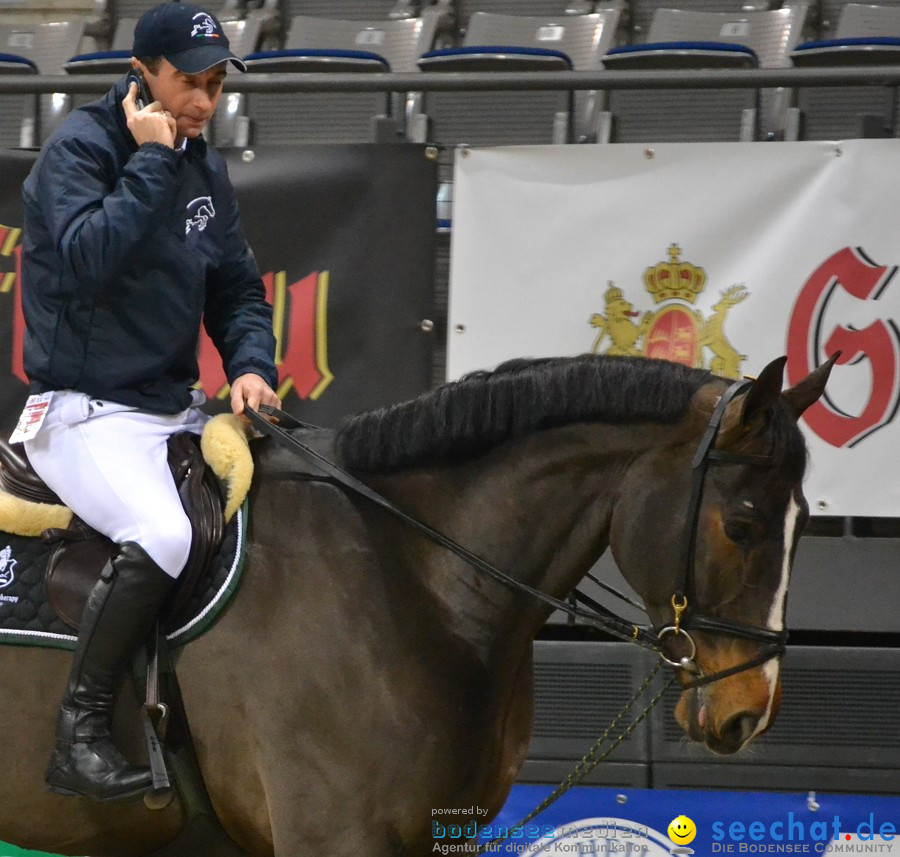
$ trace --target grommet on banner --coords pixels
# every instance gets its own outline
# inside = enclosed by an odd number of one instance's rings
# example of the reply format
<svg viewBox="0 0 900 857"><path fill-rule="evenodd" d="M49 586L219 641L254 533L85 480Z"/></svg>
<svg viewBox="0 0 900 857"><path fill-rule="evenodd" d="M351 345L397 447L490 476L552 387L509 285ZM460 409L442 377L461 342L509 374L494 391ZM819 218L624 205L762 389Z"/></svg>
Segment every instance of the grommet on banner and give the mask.
<svg viewBox="0 0 900 857"><path fill-rule="evenodd" d="M424 332L429 333L434 330L434 322L430 319L423 319L420 324L420 329Z"/></svg>
<svg viewBox="0 0 900 857"><path fill-rule="evenodd" d="M454 328L454 332L458 334L464 334L466 329L464 324L457 324Z"/></svg>
<svg viewBox="0 0 900 857"><path fill-rule="evenodd" d="M459 151L459 155L464 158L468 157L470 153L468 145L461 145L457 147Z"/></svg>
<svg viewBox="0 0 900 857"><path fill-rule="evenodd" d="M243 162L248 163L252 162L255 158L255 152L251 149L246 149L241 153L241 158Z"/></svg>
<svg viewBox="0 0 900 857"><path fill-rule="evenodd" d="M655 150L652 148L648 148L644 150L644 157L647 159L653 159L655 156Z"/></svg>
<svg viewBox="0 0 900 857"><path fill-rule="evenodd" d="M433 146L428 146L425 150L425 157L428 159L433 161L438 159L439 152L437 147Z"/></svg>

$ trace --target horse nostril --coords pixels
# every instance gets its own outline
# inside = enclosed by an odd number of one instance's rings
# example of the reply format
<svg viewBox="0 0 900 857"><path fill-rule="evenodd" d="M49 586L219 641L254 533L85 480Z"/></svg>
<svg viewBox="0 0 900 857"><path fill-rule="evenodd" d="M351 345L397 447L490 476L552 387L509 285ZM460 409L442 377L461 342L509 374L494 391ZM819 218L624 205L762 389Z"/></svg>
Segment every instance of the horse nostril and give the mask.
<svg viewBox="0 0 900 857"><path fill-rule="evenodd" d="M752 737L759 723L758 715L745 711L731 717L724 723L720 733L720 737L723 744L730 748L730 752L736 752Z"/></svg>

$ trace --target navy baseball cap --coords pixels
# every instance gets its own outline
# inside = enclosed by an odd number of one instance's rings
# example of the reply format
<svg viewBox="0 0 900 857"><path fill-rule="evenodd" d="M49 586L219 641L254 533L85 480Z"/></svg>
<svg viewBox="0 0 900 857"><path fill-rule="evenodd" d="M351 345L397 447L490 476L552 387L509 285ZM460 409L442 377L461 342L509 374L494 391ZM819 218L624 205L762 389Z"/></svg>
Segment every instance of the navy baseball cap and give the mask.
<svg viewBox="0 0 900 857"><path fill-rule="evenodd" d="M246 70L245 63L230 51L229 41L219 21L211 14L200 7L178 2L167 2L153 7L140 18L135 28L132 54L138 58L162 56L181 72L195 74L205 71L226 60L230 61L242 71Z"/></svg>

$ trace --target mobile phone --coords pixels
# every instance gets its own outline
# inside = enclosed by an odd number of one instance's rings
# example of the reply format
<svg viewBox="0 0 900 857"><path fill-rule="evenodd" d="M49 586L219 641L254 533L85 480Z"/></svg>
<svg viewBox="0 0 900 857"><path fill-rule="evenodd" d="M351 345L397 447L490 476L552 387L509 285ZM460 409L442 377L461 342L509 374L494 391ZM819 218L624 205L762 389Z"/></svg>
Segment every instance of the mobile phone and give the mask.
<svg viewBox="0 0 900 857"><path fill-rule="evenodd" d="M154 100L141 70L137 68L133 68L129 73L127 80L127 89L130 89L132 82L137 83L138 89L135 99L135 103L138 109L143 109Z"/></svg>

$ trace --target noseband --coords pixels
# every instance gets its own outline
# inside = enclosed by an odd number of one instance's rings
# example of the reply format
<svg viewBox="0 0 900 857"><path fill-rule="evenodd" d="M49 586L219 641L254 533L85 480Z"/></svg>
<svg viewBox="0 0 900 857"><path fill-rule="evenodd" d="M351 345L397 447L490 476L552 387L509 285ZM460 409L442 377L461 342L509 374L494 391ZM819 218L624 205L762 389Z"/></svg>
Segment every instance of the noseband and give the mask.
<svg viewBox="0 0 900 857"><path fill-rule="evenodd" d="M332 479L394 515L432 541L452 552L474 568L514 591L520 592L621 639L634 641L657 652L668 665L688 672L694 677L684 687L698 687L754 667L784 653L788 631L776 631L704 615L693 608L688 598L693 594L695 552L700 510L706 474L710 463L729 463L771 466L771 457L717 450L713 448L725 410L730 401L751 383L748 379L733 383L720 398L693 460L692 488L688 509L680 575L672 598L673 622L658 629L642 628L619 616L611 610L579 592L572 594L589 609L558 599L519 581L399 508L355 477L304 443L291 430L314 430L318 427L303 423L277 408L261 405L260 411L278 418L278 426L248 407L245 412L254 428L310 461ZM757 641L762 647L758 656L728 669L704 676L695 663L697 647L689 631L717 633ZM663 653L663 644L671 637L686 641L689 654L676 662ZM604 584L600 584L618 596L625 598Z"/></svg>
<svg viewBox="0 0 900 857"><path fill-rule="evenodd" d="M694 676L687 687L701 686L757 666L784 653L788 637L788 631L776 631L726 619L709 616L694 610L690 600L694 595L696 546L700 512L706 478L710 464L739 464L759 466L772 466L773 462L771 457L715 449L714 445L727 405L752 383L748 380L740 380L731 385L719 399L692 462L692 482L683 541L679 576L671 600L674 621L654 631L661 658L672 667L684 669ZM695 662L697 647L689 631L697 631L728 635L757 642L762 646L758 655L731 668L707 675L702 674ZM677 661L665 656L664 645L669 638L687 642L688 654Z"/></svg>

